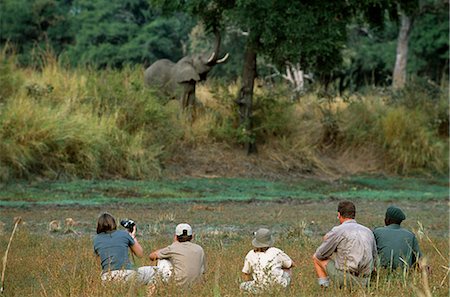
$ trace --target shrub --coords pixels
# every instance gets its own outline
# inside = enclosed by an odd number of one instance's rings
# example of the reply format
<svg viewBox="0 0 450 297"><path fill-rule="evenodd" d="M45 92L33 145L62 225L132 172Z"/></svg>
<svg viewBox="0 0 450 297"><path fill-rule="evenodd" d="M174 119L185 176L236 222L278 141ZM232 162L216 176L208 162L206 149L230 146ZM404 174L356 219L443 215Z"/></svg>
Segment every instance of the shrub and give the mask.
<svg viewBox="0 0 450 297"><path fill-rule="evenodd" d="M388 111L386 116L382 121L382 125L384 137L384 147L388 156L386 165L398 173L406 174L415 171L426 169L437 171L443 171L446 165L443 156L445 156L445 145L436 138L436 134L429 130L426 121L426 116L421 112L414 110L409 110L404 107L398 107Z"/></svg>
<svg viewBox="0 0 450 297"><path fill-rule="evenodd" d="M80 108L76 112L43 105L25 98L15 98L14 102L8 105L0 118L1 125L0 130L0 163L2 179L21 178L29 178L35 176L42 176L50 178L57 178L61 176L70 176L86 178L93 178L117 176L132 177L139 177L159 174L159 162L157 158L160 153L160 148L155 146L151 149L144 146L142 134L128 135L118 128L114 119L110 117L98 117L90 113L87 108Z"/></svg>
<svg viewBox="0 0 450 297"><path fill-rule="evenodd" d="M0 103L5 102L7 98L8 98L15 94L19 90L23 80L20 74L15 68L12 58L7 58L4 53L0 53Z"/></svg>
<svg viewBox="0 0 450 297"><path fill-rule="evenodd" d="M339 146L347 148L352 147L356 148L368 145L373 145L378 146L382 142L383 136L381 128L381 120L385 114L385 108L377 97L372 100L367 100L359 99L351 101L345 109L340 113L340 125Z"/></svg>

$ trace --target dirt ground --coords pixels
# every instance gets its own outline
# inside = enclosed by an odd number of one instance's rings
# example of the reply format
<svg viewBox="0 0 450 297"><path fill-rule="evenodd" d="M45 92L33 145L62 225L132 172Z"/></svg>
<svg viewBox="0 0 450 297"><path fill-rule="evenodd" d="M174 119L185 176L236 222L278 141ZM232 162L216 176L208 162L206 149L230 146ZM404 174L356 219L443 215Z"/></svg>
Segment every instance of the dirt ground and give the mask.
<svg viewBox="0 0 450 297"><path fill-rule="evenodd" d="M247 155L244 147L230 146L226 144L215 143L203 146L191 147L185 146L164 163L163 175L170 178L197 177L213 178L217 177L240 178L255 178L277 180L293 180L301 178L335 179L343 176L364 173L382 173L380 162L374 152L358 152L358 154L347 152L334 153L329 150L322 155L315 156L309 160L303 160L262 144L258 146L258 154Z"/></svg>

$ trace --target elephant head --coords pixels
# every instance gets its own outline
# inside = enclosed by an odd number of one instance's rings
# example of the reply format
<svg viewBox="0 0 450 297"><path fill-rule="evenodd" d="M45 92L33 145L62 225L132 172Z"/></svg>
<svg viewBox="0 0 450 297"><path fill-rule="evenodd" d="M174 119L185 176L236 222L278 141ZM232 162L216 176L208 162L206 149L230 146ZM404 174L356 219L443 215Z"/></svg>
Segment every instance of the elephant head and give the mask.
<svg viewBox="0 0 450 297"><path fill-rule="evenodd" d="M158 60L145 70L144 75L145 85L155 88L172 99L179 99L182 109L195 106L195 89L196 83L206 80L208 72L216 65L223 63L228 59L228 53L223 58L219 59L220 40L221 40L219 32L215 31L215 38L216 36L213 52L209 54L195 54L183 57L176 63L166 59Z"/></svg>

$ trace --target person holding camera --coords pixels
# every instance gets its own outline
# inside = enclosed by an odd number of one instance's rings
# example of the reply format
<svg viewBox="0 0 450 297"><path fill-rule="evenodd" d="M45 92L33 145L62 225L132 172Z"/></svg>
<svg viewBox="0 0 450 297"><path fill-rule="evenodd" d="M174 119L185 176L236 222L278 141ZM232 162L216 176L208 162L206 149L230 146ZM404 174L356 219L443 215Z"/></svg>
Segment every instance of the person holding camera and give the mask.
<svg viewBox="0 0 450 297"><path fill-rule="evenodd" d="M114 281L130 281L134 280L141 284L149 285L153 283L155 272L155 268L151 266L140 267L135 271L132 263L129 259L128 251L131 250L132 254L138 257L143 257L144 254L143 249L136 237L136 226L133 220L126 220L121 222L123 226L127 228L127 231L123 230L117 230L117 225L113 216L108 213L104 213L99 216L97 224L97 234L94 239L94 248L95 254L99 256L102 269L102 273L101 278L103 282Z"/></svg>
<svg viewBox="0 0 450 297"><path fill-rule="evenodd" d="M199 245L191 242L193 235L191 225L184 223L176 225L173 243L165 248L153 251L150 255L150 260L154 261L158 260L157 268L159 274L164 282L168 282L171 278L175 280L176 284L184 287L189 286L201 280L203 275L205 272L205 254L203 248Z"/></svg>

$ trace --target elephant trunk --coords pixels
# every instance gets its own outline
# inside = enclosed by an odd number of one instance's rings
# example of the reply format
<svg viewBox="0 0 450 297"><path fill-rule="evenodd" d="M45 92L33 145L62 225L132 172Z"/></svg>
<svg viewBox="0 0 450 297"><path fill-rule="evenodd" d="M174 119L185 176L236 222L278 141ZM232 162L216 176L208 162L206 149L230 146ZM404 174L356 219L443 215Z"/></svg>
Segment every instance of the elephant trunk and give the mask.
<svg viewBox="0 0 450 297"><path fill-rule="evenodd" d="M214 65L218 59L220 48L221 38L220 33L216 28L214 31L215 37L215 41L213 53L212 53L207 62L208 65Z"/></svg>

